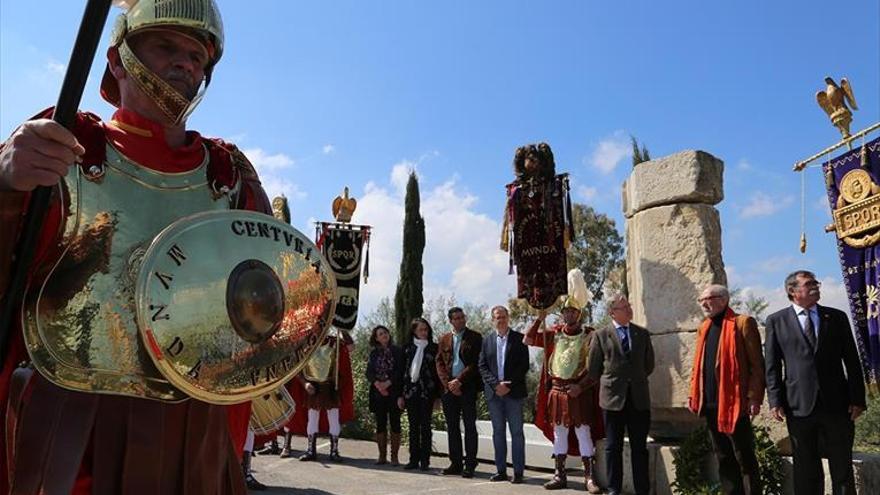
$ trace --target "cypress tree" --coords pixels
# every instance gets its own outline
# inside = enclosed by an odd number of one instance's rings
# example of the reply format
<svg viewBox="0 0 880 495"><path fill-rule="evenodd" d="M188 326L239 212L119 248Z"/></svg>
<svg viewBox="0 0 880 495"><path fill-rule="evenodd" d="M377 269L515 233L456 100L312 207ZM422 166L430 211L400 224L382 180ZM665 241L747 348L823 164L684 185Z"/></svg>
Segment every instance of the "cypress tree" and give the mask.
<svg viewBox="0 0 880 495"><path fill-rule="evenodd" d="M424 220L420 214L420 198L418 182L415 172L411 172L406 188L404 221L403 228L403 247L399 278L394 301L395 315L396 339L399 344L404 345L409 339L409 323L413 318L422 316L423 306L423 272L422 257L425 245L425 231Z"/></svg>
<svg viewBox="0 0 880 495"><path fill-rule="evenodd" d="M633 151L632 156L632 163L633 167L637 166L640 163L651 160L650 155L648 150L643 143L640 151L639 145L635 137L631 136L631 142Z"/></svg>

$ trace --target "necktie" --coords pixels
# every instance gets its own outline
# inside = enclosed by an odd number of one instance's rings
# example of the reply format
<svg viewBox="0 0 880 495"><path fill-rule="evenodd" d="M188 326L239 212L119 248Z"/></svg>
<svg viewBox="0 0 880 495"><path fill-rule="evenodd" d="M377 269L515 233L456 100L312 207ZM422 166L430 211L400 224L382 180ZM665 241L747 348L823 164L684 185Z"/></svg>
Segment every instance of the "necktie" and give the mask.
<svg viewBox="0 0 880 495"><path fill-rule="evenodd" d="M628 327L624 326L619 328L622 330L621 342L622 348L625 354L629 354L631 349L630 348L630 344L627 329L628 331Z"/></svg>
<svg viewBox="0 0 880 495"><path fill-rule="evenodd" d="M813 323L809 311L805 310L801 310L801 314L807 316L804 325L803 330L808 342L810 345L812 350L815 352L817 344L815 332Z"/></svg>

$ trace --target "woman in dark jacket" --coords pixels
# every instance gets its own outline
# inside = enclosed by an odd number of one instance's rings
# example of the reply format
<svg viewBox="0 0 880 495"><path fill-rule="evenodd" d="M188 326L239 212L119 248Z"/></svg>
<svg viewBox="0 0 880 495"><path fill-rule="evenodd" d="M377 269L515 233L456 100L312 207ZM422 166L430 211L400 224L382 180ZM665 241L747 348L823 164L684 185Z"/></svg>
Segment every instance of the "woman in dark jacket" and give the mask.
<svg viewBox="0 0 880 495"><path fill-rule="evenodd" d="M409 438L410 460L404 469L419 469L426 472L429 468L432 440L431 419L434 406L440 395L440 383L435 364L438 348L437 344L433 342L431 325L424 318L415 318L410 325L410 342L404 349L404 362L403 395L398 402L401 408L406 407L409 423Z"/></svg>
<svg viewBox="0 0 880 495"><path fill-rule="evenodd" d="M401 411L398 405L398 400L402 395L402 387L404 364L403 349L391 343L390 331L384 326L380 325L373 328L369 342L372 348L367 366L366 375L368 381L371 385L369 391L369 409L374 414L376 423L376 436L379 452L379 456L376 464L386 464L388 442L390 438L391 452L391 463L395 465L399 464L398 455L400 444L401 425L400 421ZM388 431L389 421L391 431L389 436Z"/></svg>

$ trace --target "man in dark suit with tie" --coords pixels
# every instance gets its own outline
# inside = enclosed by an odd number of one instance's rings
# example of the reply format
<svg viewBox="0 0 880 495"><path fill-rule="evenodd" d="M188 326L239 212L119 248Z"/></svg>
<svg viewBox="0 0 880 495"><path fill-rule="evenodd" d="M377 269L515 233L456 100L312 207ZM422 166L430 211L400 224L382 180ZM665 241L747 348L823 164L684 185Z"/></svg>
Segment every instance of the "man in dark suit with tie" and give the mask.
<svg viewBox="0 0 880 495"><path fill-rule="evenodd" d="M494 330L483 339L478 367L482 378L493 429L493 441L495 454L496 474L491 477L490 481L504 481L508 479L506 472L507 449L506 428L510 428L512 456L514 471L512 483L519 484L524 482L525 452L525 440L523 430L523 403L527 395L526 384L526 377L529 367L528 347L523 342L524 335L509 329L509 312L504 306L495 306L491 311Z"/></svg>
<svg viewBox="0 0 880 495"><path fill-rule="evenodd" d="M638 495L645 495L649 493L648 453L646 445L650 424L650 398L648 378L654 367L654 354L649 331L631 322L633 314L632 308L626 297L620 293L612 293L606 299L606 307L612 319L611 325L596 332L590 347L589 374L600 382L599 396L600 406L605 412L606 445L605 450L609 494L621 494L623 475L622 454L624 431L628 431L634 487Z"/></svg>
<svg viewBox="0 0 880 495"><path fill-rule="evenodd" d="M835 495L856 493L852 465L852 450L855 420L867 408L862 368L847 315L842 311L816 304L820 298L820 285L812 272L800 270L789 274L785 281L785 290L792 305L768 316L766 323L765 355L768 395L771 412L777 420L786 420L793 450L795 491L798 495L821 494L825 484L819 449L819 437L824 440L832 481L832 490Z"/></svg>

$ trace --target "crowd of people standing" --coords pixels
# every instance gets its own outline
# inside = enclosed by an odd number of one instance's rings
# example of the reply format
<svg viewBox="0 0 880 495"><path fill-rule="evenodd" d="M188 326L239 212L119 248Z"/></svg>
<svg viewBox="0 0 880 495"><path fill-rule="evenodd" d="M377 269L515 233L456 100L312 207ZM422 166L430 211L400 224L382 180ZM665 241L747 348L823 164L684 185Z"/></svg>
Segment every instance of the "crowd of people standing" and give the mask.
<svg viewBox="0 0 880 495"><path fill-rule="evenodd" d="M530 357L527 346L541 347L545 352L536 406L535 423L553 443L554 475L543 487L550 489L567 488L566 458L579 455L584 465L584 487L589 493L622 493L624 435L629 439L633 487L638 495L651 491L647 441L651 420L650 375L655 367L650 331L632 322L633 308L622 293L612 293L604 301L611 322L598 330L581 323L583 307L567 298L561 306L561 322L544 329L545 312L523 333L511 330L509 312L503 305L491 308L492 331L483 334L468 328L464 309L453 306L447 314L451 330L435 341L432 325L422 317L411 321L408 342L401 348L393 343L390 330L381 324L372 329L366 375L369 386L369 407L375 418L378 464L399 464L401 416L405 411L409 424L409 458L403 469L429 470L431 457L431 419L433 411L442 406L447 428L449 464L439 473L473 478L478 458L477 407L480 390L485 397L492 426L495 467L490 482L524 483L525 449L523 422ZM792 304L768 317L763 347L755 318L731 310L729 290L721 285L708 285L697 299L706 317L698 329L688 408L705 420L718 463L721 491L726 494L759 494L763 491L750 420L759 413L767 390L772 416L786 422L793 446L796 493L822 493L824 484L819 455L819 438L825 438L834 494L856 493L851 465L854 421L865 409L865 391L857 353L846 315L838 310L818 305L820 284L812 273L801 269L786 277L785 287ZM605 487L595 479L595 443L603 438L605 454ZM508 475L508 447L511 451L513 473Z"/></svg>

